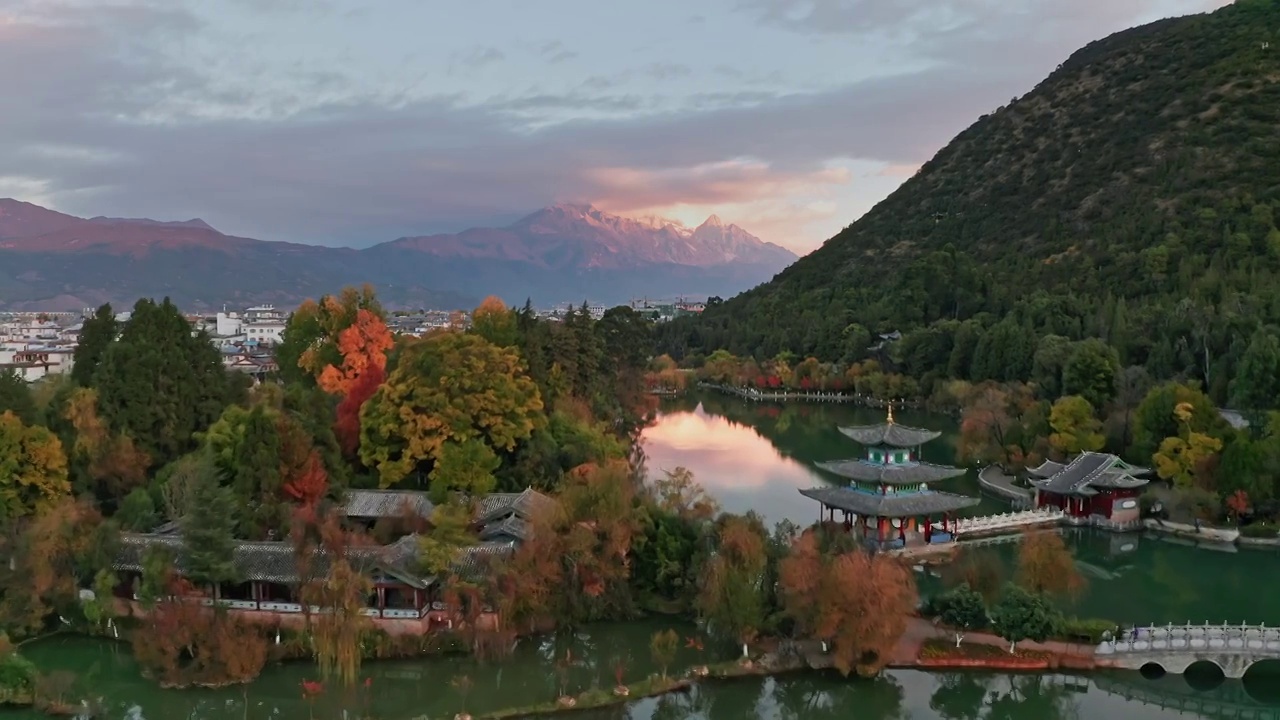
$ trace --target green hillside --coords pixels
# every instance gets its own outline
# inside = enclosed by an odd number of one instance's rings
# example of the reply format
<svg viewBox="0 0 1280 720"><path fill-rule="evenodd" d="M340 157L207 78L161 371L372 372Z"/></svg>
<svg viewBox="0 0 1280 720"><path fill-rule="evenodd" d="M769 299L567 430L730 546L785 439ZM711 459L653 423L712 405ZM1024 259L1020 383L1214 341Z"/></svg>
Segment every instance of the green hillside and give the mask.
<svg viewBox="0 0 1280 720"><path fill-rule="evenodd" d="M1225 398L1235 366L1257 332L1280 318L1280 0L1241 0L1213 14L1171 19L1119 33L1078 50L1034 90L971 125L875 209L768 283L712 308L699 320L674 323L663 330L663 349L677 356L719 348L763 357L785 351L832 360L854 360L865 354L868 333L900 330L914 336L906 370L1013 380L1018 368L973 368L972 351L984 334L1022 337L1012 355L1031 354L1042 336L1102 337L1116 348L1125 364L1145 365L1156 377L1188 376L1205 380L1215 398Z"/></svg>

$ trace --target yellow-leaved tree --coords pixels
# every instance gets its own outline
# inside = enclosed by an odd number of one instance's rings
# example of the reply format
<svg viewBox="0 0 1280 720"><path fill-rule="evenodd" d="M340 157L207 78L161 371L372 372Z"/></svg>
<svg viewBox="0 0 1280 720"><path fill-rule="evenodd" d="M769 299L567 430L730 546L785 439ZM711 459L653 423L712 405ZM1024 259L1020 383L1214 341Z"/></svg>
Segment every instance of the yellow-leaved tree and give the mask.
<svg viewBox="0 0 1280 720"><path fill-rule="evenodd" d="M7 411L0 415L0 526L19 518L41 514L54 506L71 491L68 475L67 460L61 443L57 436L42 426L27 426L13 413Z"/></svg>
<svg viewBox="0 0 1280 720"><path fill-rule="evenodd" d="M360 458L365 465L378 470L383 488L394 484L410 473L440 460L447 442L483 441L495 453L510 451L545 421L541 396L516 349L500 347L476 334L441 333L407 344L394 372L361 409Z"/></svg>
<svg viewBox="0 0 1280 720"><path fill-rule="evenodd" d="M1153 458L1157 473L1161 478L1172 481L1176 487L1185 488L1193 485L1198 468L1206 461L1222 450L1222 441L1207 434L1194 431L1190 426L1194 410L1190 402L1181 402L1174 408L1174 416L1180 428L1180 435L1164 438Z"/></svg>
<svg viewBox="0 0 1280 720"><path fill-rule="evenodd" d="M1053 431L1049 439L1051 446L1064 455L1071 456L1087 451L1098 451L1106 444L1101 423L1095 416L1093 406L1084 398L1077 395L1061 397L1053 404L1050 415L1050 425Z"/></svg>

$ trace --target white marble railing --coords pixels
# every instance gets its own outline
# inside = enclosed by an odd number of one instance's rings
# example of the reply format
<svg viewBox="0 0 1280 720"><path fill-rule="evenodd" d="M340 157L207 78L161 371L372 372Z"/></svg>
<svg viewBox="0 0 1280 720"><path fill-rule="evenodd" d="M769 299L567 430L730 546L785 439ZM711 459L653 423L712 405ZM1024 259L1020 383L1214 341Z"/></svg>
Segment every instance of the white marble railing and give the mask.
<svg viewBox="0 0 1280 720"><path fill-rule="evenodd" d="M948 528L956 536L1047 523L1061 520L1065 515L1060 509L1040 508L1032 510L1019 511L979 517L955 519L949 523ZM941 523L935 523L934 528L943 529Z"/></svg>
<svg viewBox="0 0 1280 720"><path fill-rule="evenodd" d="M1097 645L1096 652L1100 654L1167 652L1173 653L1206 650L1233 652L1253 652L1280 656L1280 627L1272 628L1264 625L1228 624L1212 625L1206 622L1203 626L1190 624L1123 628L1118 635Z"/></svg>

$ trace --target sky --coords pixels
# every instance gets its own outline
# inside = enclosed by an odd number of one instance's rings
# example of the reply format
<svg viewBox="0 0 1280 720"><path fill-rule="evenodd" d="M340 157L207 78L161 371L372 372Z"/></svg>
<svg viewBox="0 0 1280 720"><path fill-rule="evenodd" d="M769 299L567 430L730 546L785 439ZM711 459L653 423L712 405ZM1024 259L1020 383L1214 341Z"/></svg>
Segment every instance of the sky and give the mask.
<svg viewBox="0 0 1280 720"><path fill-rule="evenodd" d="M696 225L711 213L799 253L810 251L868 210L976 118L1027 92L1077 48L1113 32L1158 18L1216 9L1225 0L455 0L0 0L0 194L74 214L178 220L200 217L227 233L264 239L359 247L403 236L503 225L546 205L571 201L630 216L661 216Z"/></svg>

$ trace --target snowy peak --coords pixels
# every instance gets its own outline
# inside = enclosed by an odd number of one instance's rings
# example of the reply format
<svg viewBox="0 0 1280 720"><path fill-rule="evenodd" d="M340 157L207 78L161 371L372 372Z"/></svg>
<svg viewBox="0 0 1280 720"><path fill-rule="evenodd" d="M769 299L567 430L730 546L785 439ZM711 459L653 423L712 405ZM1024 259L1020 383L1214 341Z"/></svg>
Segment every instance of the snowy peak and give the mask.
<svg viewBox="0 0 1280 720"><path fill-rule="evenodd" d="M629 218L609 213L584 203L561 203L535 212L504 228L478 228L455 234L396 240L397 247L416 249L438 255L533 262L546 267L566 269L623 268L657 264L708 267L731 265L763 265L781 269L796 259L796 255L776 245L764 242L736 225L727 225L714 215L701 225L691 229L678 222L658 217Z"/></svg>

